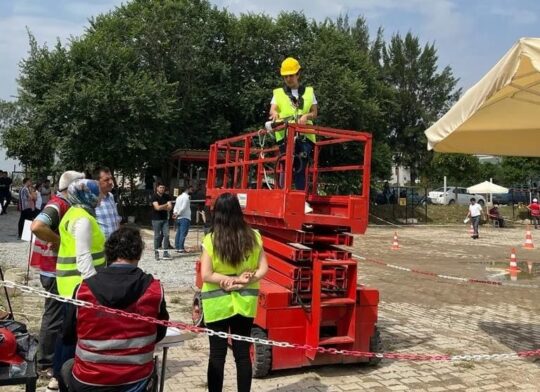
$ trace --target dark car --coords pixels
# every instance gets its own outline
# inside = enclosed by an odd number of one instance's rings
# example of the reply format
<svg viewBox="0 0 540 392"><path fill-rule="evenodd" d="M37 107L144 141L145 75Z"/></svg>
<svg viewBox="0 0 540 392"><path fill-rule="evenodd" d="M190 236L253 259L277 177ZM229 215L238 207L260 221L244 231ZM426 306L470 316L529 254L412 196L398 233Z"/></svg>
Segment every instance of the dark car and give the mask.
<svg viewBox="0 0 540 392"><path fill-rule="evenodd" d="M521 203L525 204L529 204L532 198L529 190L515 189L511 188L508 193L498 193L492 195L493 199L492 199L494 204L508 205Z"/></svg>

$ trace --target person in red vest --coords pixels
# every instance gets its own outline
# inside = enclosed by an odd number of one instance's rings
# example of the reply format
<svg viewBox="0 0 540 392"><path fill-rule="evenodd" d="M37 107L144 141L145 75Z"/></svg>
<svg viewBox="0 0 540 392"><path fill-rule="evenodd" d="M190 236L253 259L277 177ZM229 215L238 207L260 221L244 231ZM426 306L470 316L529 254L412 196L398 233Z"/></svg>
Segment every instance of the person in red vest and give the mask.
<svg viewBox="0 0 540 392"><path fill-rule="evenodd" d="M68 361L62 366L60 389L75 392L98 391L117 392L134 392L145 391L154 369L153 355L156 342L160 341L166 335L166 327L147 322L123 317L92 309L69 305L64 326L63 335L64 344L76 344L75 358ZM162 320L169 320L161 282L137 267L144 248L144 243L138 230L127 227L122 227L111 234L105 245L105 256L108 267L100 270L93 276L83 281L75 291L75 299Z"/></svg>
<svg viewBox="0 0 540 392"><path fill-rule="evenodd" d="M57 253L60 242L58 226L62 218L71 205L67 200L67 189L71 182L84 178L84 173L73 171L66 171L60 176L58 187L58 193L49 200L43 210L34 220L31 226L31 230L35 238L32 250L30 264L39 270L41 285L47 292L54 294L58 294L56 283L56 272ZM48 297L45 301L39 337L38 356L38 370L51 378L53 377L52 370L56 341L61 330L63 315L63 303ZM50 379L50 389L57 389L57 380Z"/></svg>
<svg viewBox="0 0 540 392"><path fill-rule="evenodd" d="M538 201L535 197L532 201L532 203L527 206L531 214L531 218L534 224L536 230L538 227L540 219L540 204L538 204Z"/></svg>

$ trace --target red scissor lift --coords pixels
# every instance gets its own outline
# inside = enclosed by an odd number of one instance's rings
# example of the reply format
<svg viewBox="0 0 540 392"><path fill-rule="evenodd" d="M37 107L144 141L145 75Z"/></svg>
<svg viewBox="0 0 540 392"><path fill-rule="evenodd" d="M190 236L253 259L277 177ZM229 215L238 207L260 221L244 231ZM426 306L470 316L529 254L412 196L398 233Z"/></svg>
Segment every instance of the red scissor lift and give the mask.
<svg viewBox="0 0 540 392"><path fill-rule="evenodd" d="M207 205L211 205L220 194L227 192L238 194L247 222L262 233L264 247L269 263L269 272L261 282L258 309L252 336L297 344L360 351L380 352L380 337L376 328L379 292L357 284L357 265L349 250L339 246L352 246L354 234L364 234L368 220L371 151L371 135L367 133L293 124L285 124L272 131L263 130L219 141L211 145L207 183ZM377 363L379 359L353 356L341 356L304 349L293 349L262 345L255 345L252 349L254 376L263 377L271 370L302 367L311 365L364 362ZM318 140L314 147L313 157L306 170L306 190L293 190L293 171L297 170L298 157L294 155L294 140L308 133L316 134ZM357 194L329 195L322 191L321 177L328 173L347 173ZM325 150L345 145L356 155L354 164L327 166L322 165ZM281 154L275 143L268 147L264 141L269 139L270 133L285 129L287 137L286 152ZM305 202L311 206L313 212L305 213ZM197 273L197 285L201 287L200 273ZM195 310L200 305L196 295Z"/></svg>

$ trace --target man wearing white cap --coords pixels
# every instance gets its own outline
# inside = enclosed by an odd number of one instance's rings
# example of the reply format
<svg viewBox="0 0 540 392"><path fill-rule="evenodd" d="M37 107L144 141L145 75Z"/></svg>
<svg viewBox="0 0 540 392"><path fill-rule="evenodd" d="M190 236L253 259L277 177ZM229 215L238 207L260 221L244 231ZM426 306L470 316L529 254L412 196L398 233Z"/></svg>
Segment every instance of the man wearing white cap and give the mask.
<svg viewBox="0 0 540 392"><path fill-rule="evenodd" d="M73 181L85 178L84 173L73 171L65 171L60 178L57 194L49 200L42 212L36 217L32 224L31 229L36 238L31 255L31 265L40 269L40 280L44 289L53 294L58 294L56 282L56 263L60 241L58 227L62 218L71 205L67 200L67 188ZM49 298L45 302L40 332L38 358L38 369L52 377L52 371L48 371L52 368L56 341L61 329L63 321L63 303ZM53 377L49 384L51 390L57 389L57 381Z"/></svg>
<svg viewBox="0 0 540 392"><path fill-rule="evenodd" d="M540 204L538 204L538 202L537 198L532 199L532 203L527 206L531 214L531 219L534 224L536 230L537 228L538 230L538 226L540 219Z"/></svg>

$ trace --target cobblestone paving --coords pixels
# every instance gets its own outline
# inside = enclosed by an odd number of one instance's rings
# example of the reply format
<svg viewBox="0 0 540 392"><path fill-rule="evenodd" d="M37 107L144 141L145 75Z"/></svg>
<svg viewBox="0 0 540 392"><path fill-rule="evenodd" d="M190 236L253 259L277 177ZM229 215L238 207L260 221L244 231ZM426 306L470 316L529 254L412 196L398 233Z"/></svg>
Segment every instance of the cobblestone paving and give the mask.
<svg viewBox="0 0 540 392"><path fill-rule="evenodd" d="M505 353L540 348L540 289L530 289L466 285L413 275L367 263L360 263L359 282L379 289L381 293L379 323L385 351L409 353L474 354ZM273 372L268 378L253 381L253 391L472 391L540 391L540 358L507 361L463 362L421 362L384 360L377 368L356 365L320 367ZM521 229L507 230L503 234L485 231L486 242L470 242L463 233L463 228L400 228L401 251L392 253L388 250L394 229L374 227L356 241L355 253L385 261L465 277L486 278L486 265L495 260L507 260L508 246L520 246L524 236ZM188 392L205 391L208 348L207 338L201 336L186 342L183 347L170 348L166 371L166 392ZM168 303L173 320L186 321L190 320L190 302L192 295L188 282L192 279L194 257L176 258L170 264L157 266L151 259L151 251L146 251L142 266L163 280L168 292ZM0 260L15 266L25 260L26 245L17 242L4 223L16 224L13 218L0 223ZM226 368L225 391L236 391L234 361L230 352ZM35 306L35 300L24 298L20 313L32 313L27 309ZM535 250L524 256L540 264L540 250ZM174 270L182 274L181 282L168 276ZM538 277L534 273L526 283L540 284ZM193 247L197 244L194 232L188 240ZM45 391L42 381L38 390Z"/></svg>

